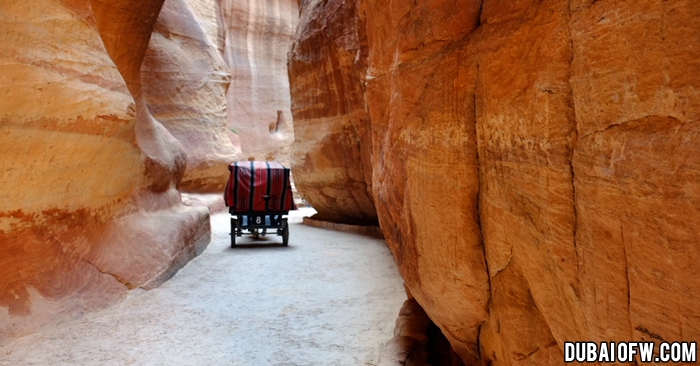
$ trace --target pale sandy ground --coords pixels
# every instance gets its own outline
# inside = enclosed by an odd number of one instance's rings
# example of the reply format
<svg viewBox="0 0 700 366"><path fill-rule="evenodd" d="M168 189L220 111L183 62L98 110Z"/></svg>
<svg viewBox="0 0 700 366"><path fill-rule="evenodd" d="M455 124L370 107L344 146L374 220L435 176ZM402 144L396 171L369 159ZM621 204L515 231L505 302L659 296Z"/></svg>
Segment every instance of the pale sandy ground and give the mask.
<svg viewBox="0 0 700 366"><path fill-rule="evenodd" d="M375 365L381 346L393 336L394 323L405 297L400 276L391 255L382 241L369 237L309 227L300 224L302 215L311 213L307 209L290 217L290 247L261 245L264 243L281 243L281 237L269 236L265 242L245 238L239 242L260 243L252 246L230 249L228 213L212 215L213 238L207 250L159 288L151 291L135 290L121 304L45 331L19 339L0 348L0 365L329 365Z"/></svg>

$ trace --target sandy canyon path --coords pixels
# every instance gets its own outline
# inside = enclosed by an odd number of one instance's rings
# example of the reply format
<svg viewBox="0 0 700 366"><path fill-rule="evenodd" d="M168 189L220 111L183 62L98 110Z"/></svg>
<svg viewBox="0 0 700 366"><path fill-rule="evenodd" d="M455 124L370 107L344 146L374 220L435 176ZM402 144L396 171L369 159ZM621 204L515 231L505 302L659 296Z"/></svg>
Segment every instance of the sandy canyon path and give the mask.
<svg viewBox="0 0 700 366"><path fill-rule="evenodd" d="M240 239L240 247L231 250L229 238L229 214L221 213L212 215L212 242L204 253L192 261L161 287L150 291L134 290L120 304L39 333L18 339L0 348L0 365L266 365L375 365L382 344L392 337L395 319L406 296L394 261L383 241L369 237L309 227L301 224L302 216L314 212L304 208L290 215L290 247L280 246L281 238L275 235L256 241L251 238Z"/></svg>

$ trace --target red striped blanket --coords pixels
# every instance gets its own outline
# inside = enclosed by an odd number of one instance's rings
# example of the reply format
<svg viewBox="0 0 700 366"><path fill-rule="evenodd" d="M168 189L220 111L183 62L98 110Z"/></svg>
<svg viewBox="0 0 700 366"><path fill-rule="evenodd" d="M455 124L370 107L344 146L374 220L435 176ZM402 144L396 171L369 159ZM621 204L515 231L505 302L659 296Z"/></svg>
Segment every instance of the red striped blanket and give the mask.
<svg viewBox="0 0 700 366"><path fill-rule="evenodd" d="M276 211L287 211L296 209L292 194L290 179L290 169L276 162L248 161L232 163L228 168L230 172L228 180L225 188L224 197L227 206L232 208L231 213L237 213Z"/></svg>

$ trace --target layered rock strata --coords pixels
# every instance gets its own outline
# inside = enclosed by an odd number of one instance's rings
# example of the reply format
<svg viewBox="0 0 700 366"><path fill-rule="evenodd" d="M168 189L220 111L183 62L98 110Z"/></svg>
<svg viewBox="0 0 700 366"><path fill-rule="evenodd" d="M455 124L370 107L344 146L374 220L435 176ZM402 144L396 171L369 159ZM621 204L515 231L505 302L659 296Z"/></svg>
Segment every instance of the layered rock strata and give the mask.
<svg viewBox="0 0 700 366"><path fill-rule="evenodd" d="M337 141L330 122L308 129L337 99L337 90L326 87L328 74L366 84L363 94L369 115L371 147L362 142L356 151L371 151L371 192L381 226L410 291L467 364L522 365L560 365L564 341L691 341L697 338L700 315L694 288L700 285L698 242L699 167L700 50L692 45L699 43L700 6L688 0L669 3L661 0L605 2L584 0L460 1L389 2L377 0L336 1L303 3L297 43L302 45L309 33L330 35L316 38L314 47L296 48L290 59L290 75L298 75L292 86L293 106L318 106L295 109L295 130L304 140L329 141L305 152L317 160L299 160L296 181L309 180L307 186L341 175L323 159L327 150L346 151L349 144ZM336 62L335 22L319 24L315 19L335 19L338 9L349 9L341 22L355 25L352 49L368 48L354 64ZM328 217L345 215L346 209L327 206ZM367 75L358 77L355 64L367 63Z"/></svg>
<svg viewBox="0 0 700 366"><path fill-rule="evenodd" d="M185 0L194 17L209 41L209 43L215 46L219 54L223 57L225 44L226 31L224 27L224 20L221 13L221 0Z"/></svg>
<svg viewBox="0 0 700 366"><path fill-rule="evenodd" d="M231 86L227 93L228 116L228 128L239 136L243 153L245 159L252 158L256 160L276 160L287 166L294 138L290 108L289 85L286 70L286 58L298 18L298 0L266 0L262 1L242 0L219 0L219 17L224 39L224 58L231 74Z"/></svg>
<svg viewBox="0 0 700 366"><path fill-rule="evenodd" d="M230 81L230 74L217 48L206 35L190 7L184 0L166 0L156 22L141 70L144 94L150 113L185 147L187 155L187 167L179 187L184 191L222 193L228 174L227 165L242 158L237 136L226 127L226 117L227 113L226 96ZM210 28L212 22L201 16L204 24ZM212 1L208 5L213 9L217 5ZM199 8L204 8L203 4L194 4Z"/></svg>
<svg viewBox="0 0 700 366"><path fill-rule="evenodd" d="M372 160L371 127L365 101L365 76L367 69L367 41L355 2L327 2L314 0L305 2L301 21L289 57L289 74L296 139L293 155L293 169L296 187L318 212L316 218L321 220L353 224L376 224L377 218L372 195Z"/></svg>
<svg viewBox="0 0 700 366"><path fill-rule="evenodd" d="M0 1L0 43L0 127L0 184L3 194L0 209L0 341L30 333L45 325L117 302L133 287L151 288L169 277L188 260L205 248L210 234L207 208L184 208L176 188L185 170L186 156L181 144L151 116L143 95L141 64L163 1L120 0L109 2L78 0L41 0L32 2Z"/></svg>

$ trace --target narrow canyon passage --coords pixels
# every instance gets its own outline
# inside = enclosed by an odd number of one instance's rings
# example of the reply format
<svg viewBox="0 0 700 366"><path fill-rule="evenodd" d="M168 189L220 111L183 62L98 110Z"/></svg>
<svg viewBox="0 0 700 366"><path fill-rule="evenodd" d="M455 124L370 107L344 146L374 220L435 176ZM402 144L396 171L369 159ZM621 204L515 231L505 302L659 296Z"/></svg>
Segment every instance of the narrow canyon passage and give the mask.
<svg viewBox="0 0 700 366"><path fill-rule="evenodd" d="M273 245L282 242L279 236L270 236L263 242L244 237L236 249L230 249L228 213L212 214L212 242L204 253L193 260L162 286L149 291L133 290L123 302L105 310L88 314L82 318L14 341L0 348L0 365L355 365L376 364L380 347L392 336L397 312L406 297L399 274L389 251L382 241L369 237L314 228L301 225L301 217L313 212L310 208L290 213L290 247Z"/></svg>
<svg viewBox="0 0 700 366"><path fill-rule="evenodd" d="M700 115L700 1L686 0L463 0L459 1L307 0L0 0L0 333L0 365L376 365L378 353L390 366L411 365L423 356L434 364L449 359L471 366L560 366L571 359L571 343L653 342L659 352L663 343L682 342L690 349L700 343ZM228 214L210 215L205 202L187 201L187 196L229 193L228 205L244 212L289 208L292 188L285 178L292 177L296 197L314 207L316 224L380 226L384 241L302 226L295 213L290 244L230 249ZM237 184L225 184L239 161L247 168ZM289 169L272 175L273 160Z"/></svg>

